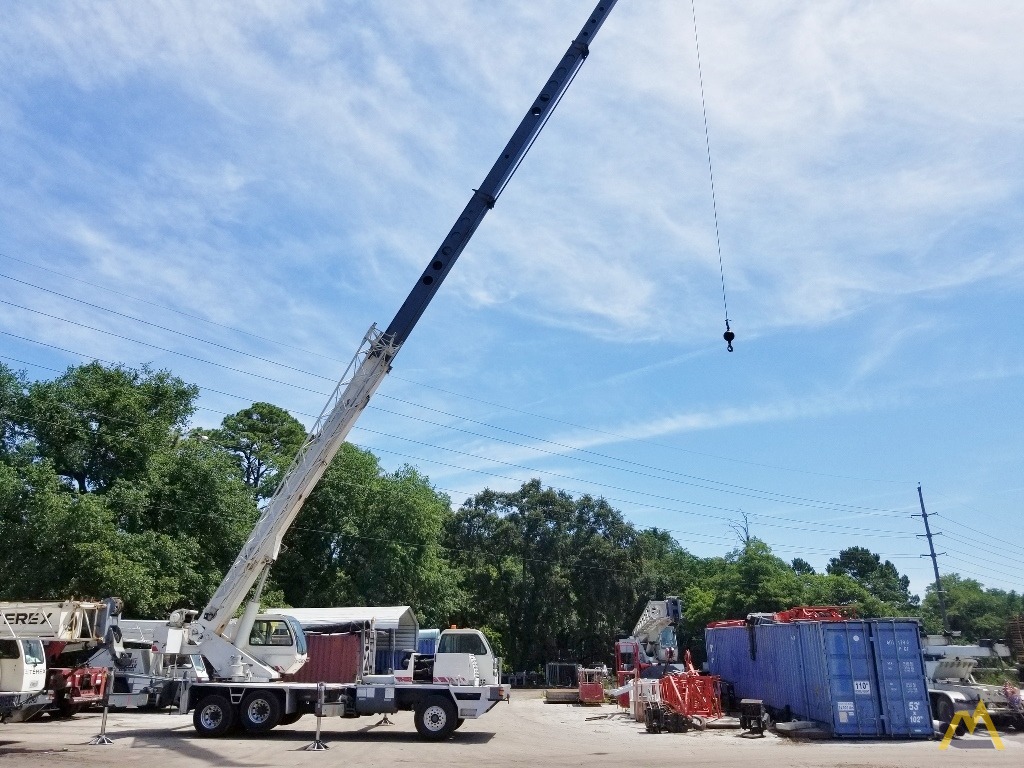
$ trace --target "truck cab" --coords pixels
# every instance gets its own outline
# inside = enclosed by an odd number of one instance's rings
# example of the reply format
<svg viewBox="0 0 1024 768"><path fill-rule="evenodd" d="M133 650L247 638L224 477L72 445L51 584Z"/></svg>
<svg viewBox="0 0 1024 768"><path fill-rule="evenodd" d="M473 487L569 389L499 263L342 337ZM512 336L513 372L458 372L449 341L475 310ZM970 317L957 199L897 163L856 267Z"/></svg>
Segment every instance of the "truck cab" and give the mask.
<svg viewBox="0 0 1024 768"><path fill-rule="evenodd" d="M485 685L501 685L501 659L495 656L484 634L476 629L451 629L441 631L434 654L411 653L403 670L396 670L395 678L398 683L424 682L439 684L480 686Z"/></svg>
<svg viewBox="0 0 1024 768"><path fill-rule="evenodd" d="M48 698L41 695L46 686L47 674L44 649L41 640L34 639L0 638L0 718L7 717L29 699L34 697L39 699L41 705L48 702Z"/></svg>
<svg viewBox="0 0 1024 768"><path fill-rule="evenodd" d="M297 621L289 616L269 614L261 614L256 617L246 638L237 638L235 642L236 647L281 674L289 674L298 671L306 661L308 652L305 634ZM234 630L229 624L229 632Z"/></svg>

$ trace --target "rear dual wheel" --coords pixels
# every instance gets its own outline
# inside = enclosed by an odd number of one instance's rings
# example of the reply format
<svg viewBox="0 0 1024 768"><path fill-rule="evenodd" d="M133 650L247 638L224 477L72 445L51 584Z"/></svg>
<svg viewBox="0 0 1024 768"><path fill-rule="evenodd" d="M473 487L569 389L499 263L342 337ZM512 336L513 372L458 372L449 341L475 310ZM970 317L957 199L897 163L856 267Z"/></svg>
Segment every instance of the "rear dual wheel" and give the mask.
<svg viewBox="0 0 1024 768"><path fill-rule="evenodd" d="M250 733L265 733L280 724L282 717L280 699L272 692L256 690L246 695L237 709L225 696L218 694L211 694L202 699L194 711L193 722L195 729L201 737L217 737L225 734L237 723Z"/></svg>
<svg viewBox="0 0 1024 768"><path fill-rule="evenodd" d="M202 699L193 712L193 720L194 728L201 737L217 737L223 735L235 724L235 709L228 699L218 694L211 694Z"/></svg>
<svg viewBox="0 0 1024 768"><path fill-rule="evenodd" d="M282 710L280 699L273 692L256 690L246 695L242 700L239 710L239 722L249 733L264 733L276 727L281 722Z"/></svg>

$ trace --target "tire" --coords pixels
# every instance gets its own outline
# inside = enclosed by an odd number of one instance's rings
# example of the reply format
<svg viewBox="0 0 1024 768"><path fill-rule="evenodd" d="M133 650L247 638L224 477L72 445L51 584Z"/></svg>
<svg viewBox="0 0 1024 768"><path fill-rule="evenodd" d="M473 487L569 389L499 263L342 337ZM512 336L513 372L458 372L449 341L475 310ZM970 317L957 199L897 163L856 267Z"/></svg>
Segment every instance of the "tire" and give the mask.
<svg viewBox="0 0 1024 768"><path fill-rule="evenodd" d="M236 716L235 710L228 699L218 694L212 694L202 698L193 712L193 724L196 731L201 737L217 737L221 736L231 729L235 722Z"/></svg>
<svg viewBox="0 0 1024 768"><path fill-rule="evenodd" d="M239 710L239 720L244 729L251 733L264 733L274 728L280 723L282 714L280 700L276 694L268 691L256 690L246 695L242 700Z"/></svg>
<svg viewBox="0 0 1024 768"><path fill-rule="evenodd" d="M429 740L441 740L451 735L457 727L457 710L451 698L436 695L428 697L421 705L416 707L414 717L416 729L422 738Z"/></svg>
<svg viewBox="0 0 1024 768"><path fill-rule="evenodd" d="M299 720L303 715L305 713L299 712L295 712L281 715L279 723L280 726L285 726L293 724Z"/></svg>
<svg viewBox="0 0 1024 768"><path fill-rule="evenodd" d="M952 701L943 695L938 699L936 707L936 716L942 725L943 733L947 730L955 715L955 709ZM967 731L966 723L962 719L958 724L954 735L960 737L964 736Z"/></svg>

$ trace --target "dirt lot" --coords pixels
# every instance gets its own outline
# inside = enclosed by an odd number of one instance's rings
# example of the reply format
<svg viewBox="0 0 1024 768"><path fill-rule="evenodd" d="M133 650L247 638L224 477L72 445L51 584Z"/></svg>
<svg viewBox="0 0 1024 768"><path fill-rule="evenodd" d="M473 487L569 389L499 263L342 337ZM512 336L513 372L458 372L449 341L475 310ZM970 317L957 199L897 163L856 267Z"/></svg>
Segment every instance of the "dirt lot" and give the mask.
<svg viewBox="0 0 1024 768"><path fill-rule="evenodd" d="M514 691L510 703L501 703L484 718L468 722L446 743L424 743L416 735L410 712L393 715L394 725L376 726L377 718L366 717L356 720L324 720L324 738L331 750L312 753L301 749L313 740L316 719L310 716L261 738L241 736L214 740L196 738L190 719L173 714L111 713L107 727L114 744L94 747L87 742L100 731L100 714L86 713L68 721L48 721L0 725L0 768L58 766L122 768L127 765L161 768L180 766L322 766L352 763L365 766L401 764L498 768L528 764L536 768L551 766L713 766L717 768L748 768L752 765L853 768L932 768L936 766L1024 766L1024 733L1002 734L1003 751L996 751L983 728L941 752L937 741L889 742L798 742L772 735L761 738L741 735L737 730L712 730L682 734L649 734L638 724L619 715L616 706L591 707L545 704L540 691Z"/></svg>

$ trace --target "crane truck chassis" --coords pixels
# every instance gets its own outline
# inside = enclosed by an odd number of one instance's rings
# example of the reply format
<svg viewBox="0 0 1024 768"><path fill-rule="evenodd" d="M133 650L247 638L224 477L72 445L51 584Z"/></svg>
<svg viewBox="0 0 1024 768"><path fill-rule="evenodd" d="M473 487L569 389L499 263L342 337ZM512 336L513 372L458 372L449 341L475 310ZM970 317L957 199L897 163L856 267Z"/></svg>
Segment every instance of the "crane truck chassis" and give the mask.
<svg viewBox="0 0 1024 768"><path fill-rule="evenodd" d="M394 359L484 217L494 205L589 54L589 45L618 0L600 0L548 79L478 189L474 193L385 331L371 326L350 365L256 523L245 544L204 610L185 621L172 619L171 623L187 629L188 641L183 653L199 653L210 664L212 680L188 684L178 703L182 715L192 711L195 730L202 736L220 736L237 724L256 734L311 713L348 717L413 710L418 733L427 740L445 738L467 719L479 717L504 698L499 666L484 635L476 630L447 630L440 635L437 655L426 660L413 653L401 675L361 674L359 682L347 686L281 682L281 675L298 670L307 658L302 628L287 616L259 614L260 595L288 529L389 370ZM241 617L234 615L245 604Z"/></svg>

